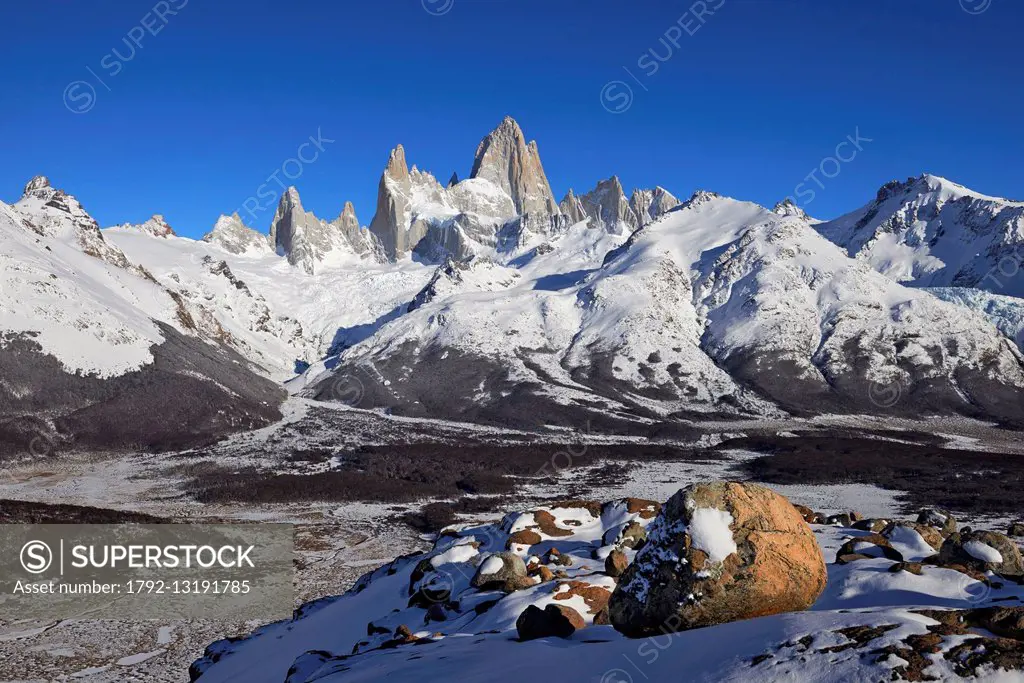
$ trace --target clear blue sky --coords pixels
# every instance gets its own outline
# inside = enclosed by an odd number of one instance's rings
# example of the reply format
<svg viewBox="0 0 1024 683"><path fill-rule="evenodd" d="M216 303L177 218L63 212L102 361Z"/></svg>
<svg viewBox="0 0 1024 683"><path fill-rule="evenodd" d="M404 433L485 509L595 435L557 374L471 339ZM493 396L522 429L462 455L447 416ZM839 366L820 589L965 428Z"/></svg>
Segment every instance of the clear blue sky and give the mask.
<svg viewBox="0 0 1024 683"><path fill-rule="evenodd" d="M830 218L867 202L883 182L929 171L990 194L1024 198L1024 53L1021 49L1024 3L1013 0L705 0L716 12L700 21L686 14L692 0L376 0L372 2L236 0L99 1L3 4L0 199L13 202L30 176L43 173L72 194L105 226L163 213L179 233L196 237L208 231L219 214L234 211L318 129L333 141L295 182L308 209L330 219L351 199L363 225L372 219L378 178L392 146L403 142L410 160L446 181L452 171L467 175L477 142L508 113L518 119L529 138L536 138L555 194L590 189L599 179L618 173L626 187L662 185L684 197L699 187L770 205L788 194L854 130L873 140L820 189L807 208L812 215ZM635 96L627 112L613 115L602 106L601 89L611 80L629 82ZM65 107L65 87L80 79L97 90L91 110L77 115ZM88 85L69 90L71 108L88 105ZM612 108L625 104L621 84L605 92ZM253 225L266 231L274 210L260 212ZM652 76L648 49L666 58ZM181 8L161 21L150 12ZM133 57L127 46L145 30ZM680 47L659 41L668 33Z"/></svg>

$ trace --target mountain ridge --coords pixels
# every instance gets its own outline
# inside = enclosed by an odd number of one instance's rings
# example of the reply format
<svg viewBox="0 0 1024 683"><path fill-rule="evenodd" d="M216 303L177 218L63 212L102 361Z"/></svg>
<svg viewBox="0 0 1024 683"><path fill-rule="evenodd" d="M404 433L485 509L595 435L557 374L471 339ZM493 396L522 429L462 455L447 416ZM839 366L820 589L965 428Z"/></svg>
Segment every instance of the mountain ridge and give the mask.
<svg viewBox="0 0 1024 683"><path fill-rule="evenodd" d="M329 222L306 210L294 186L282 195L268 234L247 228L238 215L220 217L202 241L181 237L158 215L143 224L101 229L78 202L40 176L29 182L18 205L2 207L21 261L38 264L40 279L65 272L46 251L57 248L81 270L101 268L97 278L80 284L97 313L78 324L68 294L14 278L9 289L59 312L37 324L12 301L0 301L8 334L28 334L71 373L99 370L102 383L160 364L150 349L182 335L239 357L295 394L400 414L544 428L551 420L595 420L602 429L640 431L667 421L844 413L916 415L957 414L1009 422L1024 422L1018 394L1024 386L1020 346L1024 301L1001 290L982 296L981 264L1002 264L1024 238L1019 204L982 195L932 175L883 185L871 203L834 221L818 222L790 202L769 208L699 190L683 202L660 186L627 194L615 175L585 193L554 201L537 149L508 117L479 144L470 177L445 184L408 162L403 145L393 148L381 176L377 212L367 227L361 226L351 201ZM985 260L936 265L961 237L986 246ZM78 325L86 335L75 345L62 340L62 326ZM112 347L126 364L101 366ZM95 361L74 360L93 348ZM878 399L892 388L898 401Z"/></svg>

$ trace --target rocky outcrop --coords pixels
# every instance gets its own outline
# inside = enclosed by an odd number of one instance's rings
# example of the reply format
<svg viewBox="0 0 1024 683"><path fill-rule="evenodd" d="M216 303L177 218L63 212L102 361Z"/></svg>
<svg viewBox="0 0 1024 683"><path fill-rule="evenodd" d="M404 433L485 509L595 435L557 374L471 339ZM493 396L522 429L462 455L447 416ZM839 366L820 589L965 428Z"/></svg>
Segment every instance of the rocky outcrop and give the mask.
<svg viewBox="0 0 1024 683"><path fill-rule="evenodd" d="M325 222L303 208L297 189L291 186L282 196L271 226L270 240L279 254L286 256L289 262L311 275L316 271L317 266L330 255L340 256L369 257L381 261L383 252L376 238L369 232L361 229L352 204L347 201L341 215L333 221Z"/></svg>
<svg viewBox="0 0 1024 683"><path fill-rule="evenodd" d="M608 606L611 621L617 630L632 636L679 631L806 608L812 605L825 588L827 577L825 562L814 535L795 508L782 496L759 485L730 482L712 482L683 488L670 499L649 529L648 541L621 578Z"/></svg>
<svg viewBox="0 0 1024 683"><path fill-rule="evenodd" d="M446 188L432 174L408 166L402 145L393 150L379 184L377 209L369 230L379 239L387 259L398 260L413 252L422 259L439 262L450 256L461 259L482 253L510 251L528 243L538 235L550 235L568 225L553 197L539 158L536 143L527 144L521 130L514 120L506 118L498 128L487 136L479 145L470 178L461 182L454 173Z"/></svg>
<svg viewBox="0 0 1024 683"><path fill-rule="evenodd" d="M470 177L486 179L504 191L512 198L517 214L526 214L537 217L557 216L560 212L558 204L555 200L541 163L536 141L526 142L523 132L515 120L507 116L497 128L483 139L477 149Z"/></svg>
<svg viewBox="0 0 1024 683"><path fill-rule="evenodd" d="M794 203L792 199L787 197L787 198L779 202L773 207L772 211L778 215L786 217L795 217L807 220L811 220L805 210Z"/></svg>
<svg viewBox="0 0 1024 683"><path fill-rule="evenodd" d="M41 193L45 194L52 189L49 178L43 175L39 175L32 178L25 186L23 190L23 196L32 196Z"/></svg>
<svg viewBox="0 0 1024 683"><path fill-rule="evenodd" d="M670 211L681 204L680 200L662 187L658 186L653 189L645 190L635 189L630 199L630 206L637 218L638 227L642 227Z"/></svg>
<svg viewBox="0 0 1024 683"><path fill-rule="evenodd" d="M329 224L328 236L334 249L350 249L353 254L362 258L368 258L374 261L383 262L387 259L380 242L369 230L362 227L359 222L352 202L347 201L340 216Z"/></svg>
<svg viewBox="0 0 1024 683"><path fill-rule="evenodd" d="M133 224L125 224L121 227L126 229L138 231L156 237L165 238L177 235L162 215L156 214L145 222L137 225Z"/></svg>
<svg viewBox="0 0 1024 683"><path fill-rule="evenodd" d="M587 214L580 200L574 193L571 187L560 203L560 209L562 213L566 218L569 225L573 225L588 219Z"/></svg>
<svg viewBox="0 0 1024 683"><path fill-rule="evenodd" d="M269 239L279 255L286 256L290 264L301 267L306 273L312 276L320 247L326 247L322 241L324 226L312 213L304 211L297 189L290 186L282 196L272 222Z"/></svg>
<svg viewBox="0 0 1024 683"><path fill-rule="evenodd" d="M40 236L72 241L85 253L115 266L144 276L144 270L131 263L122 251L105 240L98 224L75 197L51 186L47 176L36 176L26 184L22 198L13 207L19 214L25 226Z"/></svg>
<svg viewBox="0 0 1024 683"><path fill-rule="evenodd" d="M272 253L273 249L267 235L252 229L246 226L237 212L230 216L221 215L216 222L212 231L208 233L202 238L204 242L214 244L233 254L267 254Z"/></svg>
<svg viewBox="0 0 1024 683"><path fill-rule="evenodd" d="M947 510L935 508L925 508L920 511L918 516L917 523L938 529L944 539L958 530L957 522L954 516Z"/></svg>
<svg viewBox="0 0 1024 683"><path fill-rule="evenodd" d="M610 178L599 182L593 190L580 198L583 209L591 221L592 226L599 227L613 234L627 234L639 228L639 221L635 212L626 198L621 183L616 175Z"/></svg>
<svg viewBox="0 0 1024 683"><path fill-rule="evenodd" d="M629 561L625 553L621 550L617 549L613 549L609 554L605 561L605 573L614 578L620 577L628 567Z"/></svg>

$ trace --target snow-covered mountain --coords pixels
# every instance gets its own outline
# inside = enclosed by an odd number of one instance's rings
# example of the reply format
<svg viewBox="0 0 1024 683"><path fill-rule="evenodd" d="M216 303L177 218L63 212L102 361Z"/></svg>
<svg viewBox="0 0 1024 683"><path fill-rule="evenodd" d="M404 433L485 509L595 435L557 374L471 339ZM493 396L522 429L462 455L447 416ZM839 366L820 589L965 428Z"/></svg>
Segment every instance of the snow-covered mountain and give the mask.
<svg viewBox="0 0 1024 683"><path fill-rule="evenodd" d="M223 344L224 332L203 308L184 301L108 240L78 201L39 176L26 185L23 197L14 205L0 204L0 235L5 246L0 256L0 407L3 450L19 451L24 439L44 439L47 452L63 446L84 448L163 447L202 442L230 431L262 425L278 416L281 390L251 371L248 362ZM122 229L154 243L174 238L158 216L142 226Z"/></svg>
<svg viewBox="0 0 1024 683"><path fill-rule="evenodd" d="M782 216L756 205L700 191L681 206L632 234L626 244L606 221L602 230L580 223L550 243L545 253L505 264L482 260L442 268L407 313L329 363L310 368L310 394L327 399L338 376L356 376L367 391L366 403L412 414L514 418L536 423L589 404L605 416L629 414L636 418L689 414L773 414L779 412L876 412L872 385L899 385L905 401L884 409L908 413L957 412L1010 418L1018 412L1016 394L1024 387L1024 367L1019 350L981 315L885 278L817 234L808 221L796 216Z"/></svg>
<svg viewBox="0 0 1024 683"><path fill-rule="evenodd" d="M891 181L880 188L874 201L849 214L816 226L822 235L846 249L851 256L865 261L878 271L897 281L925 287L970 287L1010 296L1024 298L1024 203L983 195L943 178L926 174L903 182Z"/></svg>
<svg viewBox="0 0 1024 683"><path fill-rule="evenodd" d="M113 378L157 363L153 350L179 334L245 358L265 375L307 395L405 414L534 425L589 419L624 428L687 417L837 412L957 413L1012 420L1022 419L1021 304L1018 273L1004 279L1005 290L984 295L986 267L998 267L1021 246L1021 204L985 197L932 176L884 187L873 204L832 222L816 222L792 204L764 207L700 191L683 203L662 187L626 191L615 175L585 193L555 202L537 148L508 117L477 146L470 177L443 185L430 173L408 164L401 144L392 151L380 180L376 212L368 227L361 227L351 202L330 222L304 209L295 187L284 193L267 233L247 228L238 216L221 216L202 241L179 237L161 217L101 231L75 199L34 178L16 206L4 208L10 241L1 306L6 338L27 334L68 371ZM37 322L40 290L57 302ZM879 387L899 400L878 399Z"/></svg>
<svg viewBox="0 0 1024 683"><path fill-rule="evenodd" d="M408 167L404 148L400 145L393 149L380 180L376 213L369 229L379 239L389 259L400 260L413 252L428 260L443 261L448 254L463 259L472 256L491 256L513 252L527 244L536 244L568 226L553 196L541 164L536 142L527 143L522 130L513 119L506 117L499 126L482 140L476 153L470 177L458 183L456 175L446 188L431 173Z"/></svg>

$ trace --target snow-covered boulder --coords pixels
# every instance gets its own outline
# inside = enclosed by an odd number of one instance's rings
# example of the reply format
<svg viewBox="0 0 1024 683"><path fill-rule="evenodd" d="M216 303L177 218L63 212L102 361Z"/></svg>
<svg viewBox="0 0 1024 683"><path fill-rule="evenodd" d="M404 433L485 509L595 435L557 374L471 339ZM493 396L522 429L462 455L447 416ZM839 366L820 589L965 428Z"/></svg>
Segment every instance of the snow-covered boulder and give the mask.
<svg viewBox="0 0 1024 683"><path fill-rule="evenodd" d="M479 566L471 582L472 587L487 589L496 589L511 592L534 584L527 576L526 566L522 558L513 552L499 552L486 557Z"/></svg>
<svg viewBox="0 0 1024 683"><path fill-rule="evenodd" d="M649 530L648 542L625 571L609 603L610 620L617 630L631 636L680 631L808 608L823 593L827 580L825 561L812 531L785 497L758 485L729 482L694 484L674 494Z"/></svg>
<svg viewBox="0 0 1024 683"><path fill-rule="evenodd" d="M991 531L966 531L962 533L952 534L941 547L938 559L941 566L960 565L972 570L983 571L993 571L1006 576L1024 576L1024 561L1017 545L1005 535Z"/></svg>
<svg viewBox="0 0 1024 683"><path fill-rule="evenodd" d="M929 526L939 530L943 538L947 537L958 530L957 520L949 511L937 508L925 508L920 511L918 516L917 523Z"/></svg>

